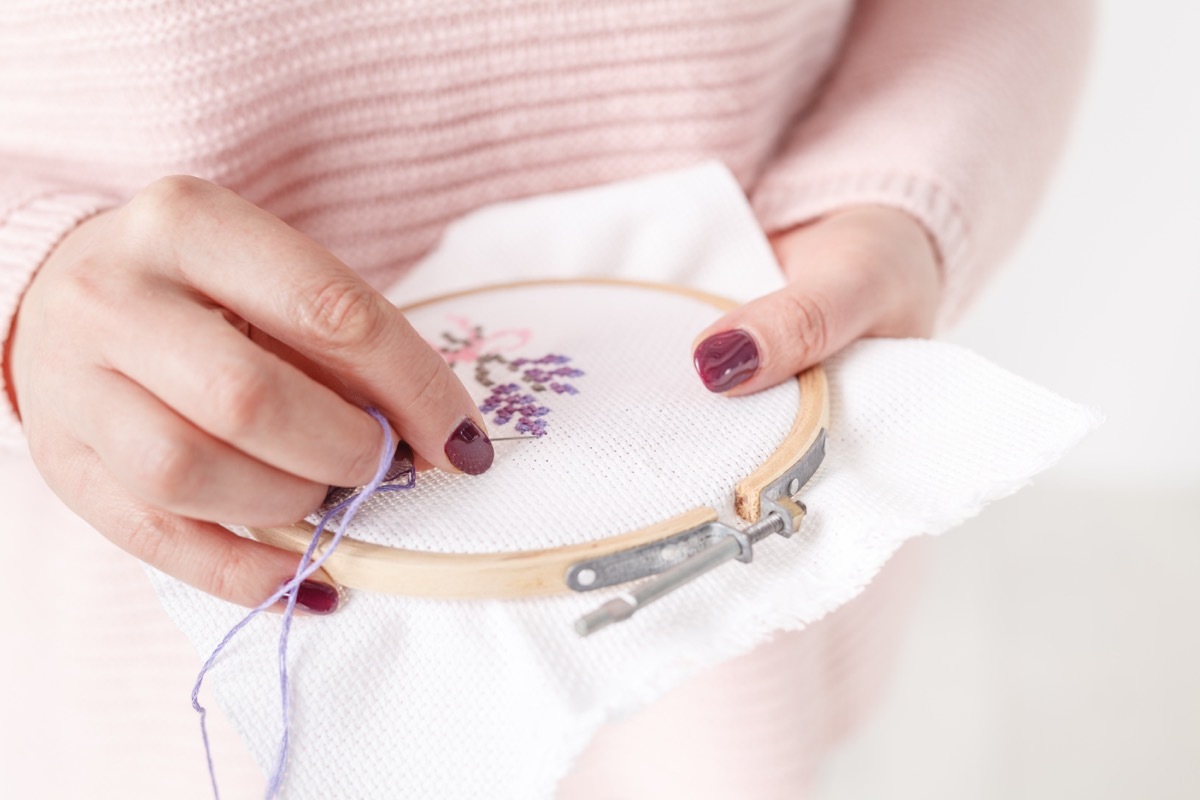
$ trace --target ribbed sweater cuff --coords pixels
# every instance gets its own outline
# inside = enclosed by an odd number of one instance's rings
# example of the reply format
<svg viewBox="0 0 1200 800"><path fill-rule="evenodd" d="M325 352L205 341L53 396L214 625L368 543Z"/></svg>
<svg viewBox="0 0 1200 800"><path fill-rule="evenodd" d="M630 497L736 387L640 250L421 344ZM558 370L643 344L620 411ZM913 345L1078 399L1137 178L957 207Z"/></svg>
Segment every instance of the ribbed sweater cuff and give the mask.
<svg viewBox="0 0 1200 800"><path fill-rule="evenodd" d="M942 270L943 292L937 325L940 330L954 319L969 293L970 232L964 215L955 199L934 180L918 175L899 172L833 173L814 177L792 178L774 174L769 184L752 193L752 203L764 230L770 233L787 229L853 206L880 205L902 210L922 224L934 243Z"/></svg>
<svg viewBox="0 0 1200 800"><path fill-rule="evenodd" d="M7 353L7 343L18 306L33 275L65 234L87 218L113 205L113 200L100 195L61 193L37 197L12 211L7 218L0 220L0 344ZM7 385L0 400L0 450L11 451L22 447L23 437L20 422L8 399ZM0 374L0 385L7 384L7 364Z"/></svg>

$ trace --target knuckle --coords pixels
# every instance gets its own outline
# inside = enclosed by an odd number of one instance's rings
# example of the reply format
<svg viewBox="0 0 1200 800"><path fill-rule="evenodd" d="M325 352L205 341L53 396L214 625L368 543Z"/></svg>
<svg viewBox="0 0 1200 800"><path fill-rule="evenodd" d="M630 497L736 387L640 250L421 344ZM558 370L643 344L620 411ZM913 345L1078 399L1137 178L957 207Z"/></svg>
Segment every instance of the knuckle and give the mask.
<svg viewBox="0 0 1200 800"><path fill-rule="evenodd" d="M188 443L164 436L152 438L139 448L133 462L131 478L144 494L157 503L167 506L177 505L191 497L195 491L198 472L195 448Z"/></svg>
<svg viewBox="0 0 1200 800"><path fill-rule="evenodd" d="M151 183L138 194L140 198L152 200L158 205L169 207L189 205L208 195L215 185L200 178L181 174L163 177Z"/></svg>
<svg viewBox="0 0 1200 800"><path fill-rule="evenodd" d="M158 179L144 188L126 205L123 214L127 235L133 237L158 235L164 230L177 228L200 209L216 188L213 184L196 177L184 175L173 175Z"/></svg>
<svg viewBox="0 0 1200 800"><path fill-rule="evenodd" d="M202 578L205 590L218 597L240 603L249 602L246 594L249 583L248 574L252 567L238 542L232 540L218 550Z"/></svg>
<svg viewBox="0 0 1200 800"><path fill-rule="evenodd" d="M172 519L166 512L147 508L132 512L124 522L120 532L120 543L125 550L149 565L160 565L162 549L169 540L173 530Z"/></svg>
<svg viewBox="0 0 1200 800"><path fill-rule="evenodd" d="M47 311L57 317L78 320L83 319L93 326L113 317L114 311L120 319L128 316L128 300L120 298L123 292L115 291L118 283L124 288L125 281L114 281L110 270L105 269L106 265L83 260L73 269L60 276L52 292L48 293L46 300Z"/></svg>
<svg viewBox="0 0 1200 800"><path fill-rule="evenodd" d="M788 292L786 296L785 312L786 316L785 325L794 346L807 359L815 359L824 355L832 338L832 327L834 320L832 304L820 294Z"/></svg>
<svg viewBox="0 0 1200 800"><path fill-rule="evenodd" d="M115 243L93 239L62 254L63 258L38 274L27 298L48 318L68 326L76 334L83 330L95 333L94 326L115 323L127 326L130 313L129 296L144 293L146 286L146 265L131 238L123 235Z"/></svg>
<svg viewBox="0 0 1200 800"><path fill-rule="evenodd" d="M410 383L411 394L407 399L407 406L422 409L431 409L445 406L453 387L453 378L450 369L439 359L426 359L424 371L414 376L415 380Z"/></svg>
<svg viewBox="0 0 1200 800"><path fill-rule="evenodd" d="M273 386L268 374L246 366L219 371L208 391L216 423L226 437L237 439L255 431L261 424L271 405Z"/></svg>
<svg viewBox="0 0 1200 800"><path fill-rule="evenodd" d="M296 317L304 335L315 343L336 350L351 350L367 346L379 336L386 320L383 305L370 287L354 278L339 276L312 292L301 297Z"/></svg>

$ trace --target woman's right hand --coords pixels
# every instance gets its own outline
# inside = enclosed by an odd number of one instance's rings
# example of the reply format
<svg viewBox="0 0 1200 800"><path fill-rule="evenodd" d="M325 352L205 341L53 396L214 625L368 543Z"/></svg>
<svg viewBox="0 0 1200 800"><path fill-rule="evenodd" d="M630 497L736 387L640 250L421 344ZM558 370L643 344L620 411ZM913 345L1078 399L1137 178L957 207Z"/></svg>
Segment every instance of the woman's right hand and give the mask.
<svg viewBox="0 0 1200 800"><path fill-rule="evenodd" d="M22 302L10 341L9 365L14 393L34 461L51 487L71 508L119 546L155 567L213 595L248 606L263 601L295 572L297 556L234 535L216 522L266 526L290 523L318 507L330 485L355 486L369 481L377 468L382 431L356 398L378 407L419 456L439 468L479 474L491 465L492 452L479 411L459 379L391 304L318 244L235 194L197 178L171 177L151 184L124 206L94 217L66 236L39 270ZM312 611L332 611L338 599L334 588L313 584L301 589L299 602Z"/></svg>

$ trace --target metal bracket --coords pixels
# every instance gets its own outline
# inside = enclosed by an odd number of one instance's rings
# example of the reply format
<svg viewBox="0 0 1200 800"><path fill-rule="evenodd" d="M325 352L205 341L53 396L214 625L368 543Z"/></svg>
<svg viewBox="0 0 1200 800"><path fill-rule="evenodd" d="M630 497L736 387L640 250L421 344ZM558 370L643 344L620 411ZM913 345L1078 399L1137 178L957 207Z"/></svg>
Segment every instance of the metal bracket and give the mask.
<svg viewBox="0 0 1200 800"><path fill-rule="evenodd" d="M804 455L778 478L759 493L759 520L742 531L715 521L653 543L574 564L567 571L567 584L575 591L584 591L655 575L577 620L574 628L582 636L588 636L605 627L629 618L640 609L726 562L735 559L748 563L753 559L753 545L774 533L789 537L798 530L807 508L795 496L819 468L825 454L826 432L822 429Z"/></svg>
<svg viewBox="0 0 1200 800"><path fill-rule="evenodd" d="M791 467L762 491L760 497L760 522L742 531L719 522L711 522L651 543L572 564L564 579L572 591L584 592L616 585L658 574L708 549L721 539L732 538L739 544L735 558L745 563L752 562L754 544L772 532L789 538L796 529L805 512L804 506L792 498L817 470L825 455L826 434L823 428L805 454Z"/></svg>
<svg viewBox="0 0 1200 800"><path fill-rule="evenodd" d="M713 540L724 536L733 529L721 523L710 522L705 524L651 543L573 564L567 571L566 580L568 587L575 591L584 592L620 584L659 573L707 548Z"/></svg>
<svg viewBox="0 0 1200 800"><path fill-rule="evenodd" d="M792 512L784 516L774 512L740 532L722 525L726 533L691 557L677 563L656 576L639 584L626 592L624 596L614 598L594 611L578 619L575 624L576 631L583 636L587 636L613 623L627 619L637 611L727 561L737 559L747 563L752 559L753 544L774 533L794 530L804 515L804 507L796 501L780 498L778 502L784 507L791 504Z"/></svg>
<svg viewBox="0 0 1200 800"><path fill-rule="evenodd" d="M806 452L795 463L778 478L767 485L760 495L760 519L765 518L772 511L777 509L776 501L782 498L795 497L803 486L810 480L820 466L825 456L827 437L826 430L822 428Z"/></svg>

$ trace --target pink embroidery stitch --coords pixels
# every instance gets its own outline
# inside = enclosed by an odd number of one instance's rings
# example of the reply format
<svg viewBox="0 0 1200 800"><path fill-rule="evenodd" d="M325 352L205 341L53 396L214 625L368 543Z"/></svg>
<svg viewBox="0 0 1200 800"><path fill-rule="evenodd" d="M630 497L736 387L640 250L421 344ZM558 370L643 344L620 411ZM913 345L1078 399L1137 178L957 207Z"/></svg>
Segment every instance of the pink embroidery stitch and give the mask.
<svg viewBox="0 0 1200 800"><path fill-rule="evenodd" d="M585 372L569 364L571 357L557 354L548 354L535 359L521 357L510 360L501 354L525 346L533 336L532 331L512 328L485 337L482 328L461 317L449 317L463 335L444 332L441 337L450 344L438 350L452 367L459 363L475 362L474 378L482 386L492 390L480 405L481 412L494 415L491 421L502 426L516 418L515 432L538 437L545 435L548 415L552 409L538 401L533 393L551 392L558 395L576 395L579 390L565 379L582 377ZM493 375L493 370L504 367L511 373L520 372L519 382L507 381L501 384Z"/></svg>
<svg viewBox="0 0 1200 800"><path fill-rule="evenodd" d="M524 346L532 336L532 332L527 329L506 329L485 337L480 326L474 325L465 317L451 316L447 318L462 331L465 338L459 338L447 332L441 335L456 348L452 350L443 348L439 350L450 364L477 361L480 356L488 353L511 352Z"/></svg>

